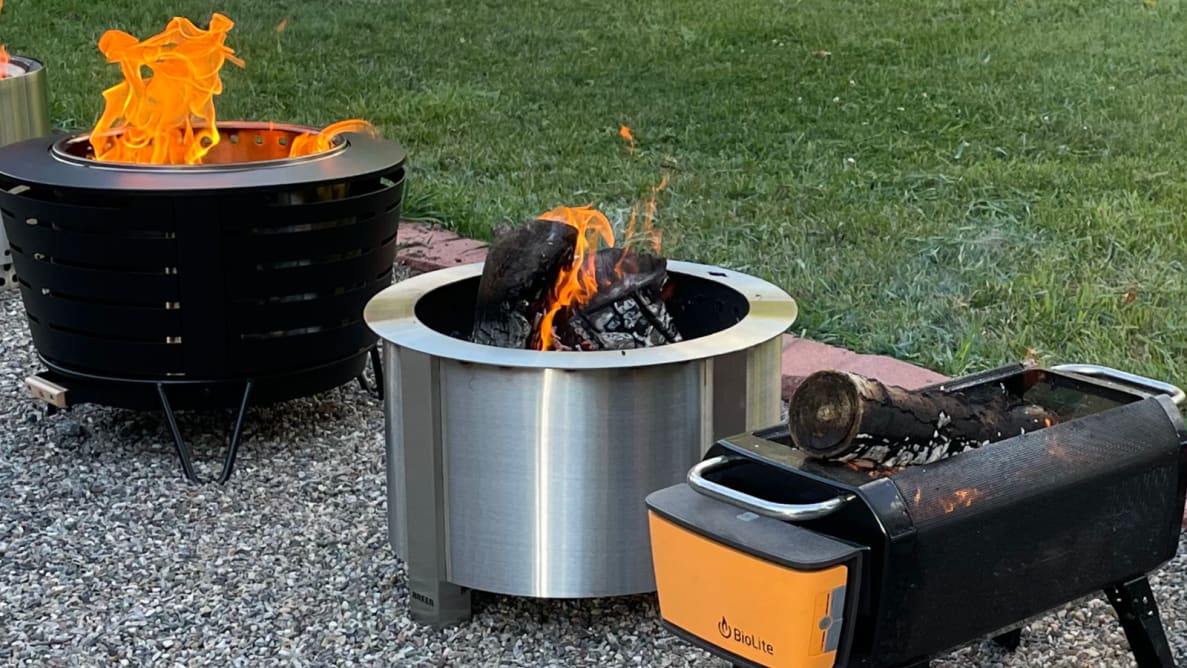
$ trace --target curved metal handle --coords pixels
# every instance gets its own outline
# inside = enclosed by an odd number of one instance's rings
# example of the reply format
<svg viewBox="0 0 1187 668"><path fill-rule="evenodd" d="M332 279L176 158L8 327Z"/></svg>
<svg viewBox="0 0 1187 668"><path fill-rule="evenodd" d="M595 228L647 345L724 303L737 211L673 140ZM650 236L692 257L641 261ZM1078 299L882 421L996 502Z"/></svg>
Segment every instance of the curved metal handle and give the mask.
<svg viewBox="0 0 1187 668"><path fill-rule="evenodd" d="M824 517L836 511L846 502L852 499L853 495L841 495L821 502L805 504L787 504L772 502L749 495L706 479L703 474L733 463L749 460L738 456L725 455L707 459L693 466L687 474L687 483L696 491L704 495L738 506L762 516L785 521L802 521Z"/></svg>
<svg viewBox="0 0 1187 668"><path fill-rule="evenodd" d="M1183 390L1176 386L1166 382L1156 380L1104 366L1089 364L1064 364L1053 366L1052 370L1088 376L1104 378L1150 391L1169 395L1175 405L1182 406L1187 396Z"/></svg>

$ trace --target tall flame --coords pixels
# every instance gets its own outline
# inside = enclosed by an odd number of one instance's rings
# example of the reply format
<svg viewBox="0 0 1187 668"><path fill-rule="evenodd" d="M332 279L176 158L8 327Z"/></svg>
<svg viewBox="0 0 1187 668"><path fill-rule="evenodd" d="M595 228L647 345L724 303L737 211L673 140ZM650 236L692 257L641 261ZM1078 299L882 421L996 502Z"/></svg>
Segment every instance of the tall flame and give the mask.
<svg viewBox="0 0 1187 668"><path fill-rule="evenodd" d="M141 41L123 31L109 30L100 38L99 48L109 62L120 65L124 81L104 91L105 110L91 132L95 160L103 161L171 165L198 164L220 140L213 99L223 91L220 69L228 61L242 67L246 66L224 42L234 23L223 14L214 13L207 30L200 29L187 19L175 16L161 33ZM375 134L375 128L365 121L355 119L334 124L319 132L304 134L293 139L289 153L293 157L327 150L338 133L366 131Z"/></svg>
<svg viewBox="0 0 1187 668"><path fill-rule="evenodd" d="M560 271L549 298L549 305L538 326L538 340L533 342L533 348L540 350L554 350L553 321L561 309L583 305L596 295L598 288L595 269L597 243L599 239L608 247L613 247L615 242L612 226L604 214L587 205L580 207L558 207L537 217L541 219L567 224L577 229L577 240L572 263Z"/></svg>
<svg viewBox="0 0 1187 668"><path fill-rule="evenodd" d="M0 43L0 79L7 77L7 67L10 60L10 57L4 46ZM3 11L3 0L0 0L0 11Z"/></svg>
<svg viewBox="0 0 1187 668"><path fill-rule="evenodd" d="M99 48L110 63L119 64L126 80L104 91L105 110L92 131L92 142L96 160L152 164L198 164L218 140L213 96L222 93L221 66L228 60L241 67L245 65L224 42L233 22L222 14L214 13L208 30L201 30L186 18L173 18L163 32L142 41L123 31L109 30L100 37ZM146 69L151 71L151 76L145 76Z"/></svg>
<svg viewBox="0 0 1187 668"><path fill-rule="evenodd" d="M613 268L614 276L596 276L596 256L600 241L602 246L609 248L616 244L613 228L606 216L590 206L580 207L558 207L541 215L536 218L570 225L577 229L577 239L572 263L560 271L548 299L548 305L538 327L538 337L531 345L536 350L555 350L553 326L556 317L563 309L579 307L589 302L597 294L599 285L611 285L614 278L622 278L632 255L624 251ZM658 185L653 186L640 223L639 203L633 207L623 239L623 249L641 241L656 253L660 251L661 235L653 226L656 209L656 196L667 186L668 180L666 173Z"/></svg>

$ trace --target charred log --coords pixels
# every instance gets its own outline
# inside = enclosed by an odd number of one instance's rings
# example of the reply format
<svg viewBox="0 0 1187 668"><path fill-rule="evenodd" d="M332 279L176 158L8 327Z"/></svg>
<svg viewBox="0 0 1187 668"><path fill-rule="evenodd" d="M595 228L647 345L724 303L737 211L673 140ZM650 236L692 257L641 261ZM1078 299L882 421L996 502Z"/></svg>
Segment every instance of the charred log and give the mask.
<svg viewBox="0 0 1187 668"><path fill-rule="evenodd" d="M790 400L788 422L793 444L813 457L871 467L886 468L932 463L954 454L1048 426L1056 421L1056 416L1037 406L1012 400L1003 393L987 399L975 399L959 394L932 390L912 391L842 371L822 371L811 375L801 383Z"/></svg>
<svg viewBox="0 0 1187 668"><path fill-rule="evenodd" d="M473 330L471 340L481 344L512 348L525 348L544 309L548 293L555 283L560 270L571 263L577 240L577 229L564 223L537 219L497 235L488 251L478 289Z"/></svg>
<svg viewBox="0 0 1187 668"><path fill-rule="evenodd" d="M595 258L599 289L591 301L570 315L558 332L558 339L568 348L619 350L654 346L680 341L681 337L665 304L662 291L667 281L666 259L654 256L639 254L617 248L600 249Z"/></svg>

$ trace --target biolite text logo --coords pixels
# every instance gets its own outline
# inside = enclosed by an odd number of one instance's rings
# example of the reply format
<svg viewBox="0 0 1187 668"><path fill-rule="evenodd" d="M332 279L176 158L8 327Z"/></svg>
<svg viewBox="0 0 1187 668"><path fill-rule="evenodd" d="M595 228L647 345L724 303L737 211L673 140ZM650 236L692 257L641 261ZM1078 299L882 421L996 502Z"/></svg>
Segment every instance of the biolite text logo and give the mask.
<svg viewBox="0 0 1187 668"><path fill-rule="evenodd" d="M723 638L756 650L771 656L775 656L775 647L771 644L751 633L747 633L741 628L731 625L724 615L717 624L718 632Z"/></svg>

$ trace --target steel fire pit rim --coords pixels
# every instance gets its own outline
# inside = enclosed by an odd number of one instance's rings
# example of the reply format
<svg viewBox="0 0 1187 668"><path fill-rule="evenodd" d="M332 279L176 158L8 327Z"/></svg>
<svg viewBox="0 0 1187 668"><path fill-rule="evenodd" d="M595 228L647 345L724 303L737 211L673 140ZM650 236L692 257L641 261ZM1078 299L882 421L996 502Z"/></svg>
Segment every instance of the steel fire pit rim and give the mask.
<svg viewBox="0 0 1187 668"><path fill-rule="evenodd" d="M216 169L152 165L109 164L91 160L83 162L67 162L55 154L54 146L64 138L60 135L36 138L0 147L0 180L11 180L24 185L80 190L154 192L161 193L241 190L267 188L290 189L304 185L351 180L385 174L403 165L406 155L401 145L394 141L359 133L341 133L343 149L299 158L223 164ZM268 123L228 121L218 123L220 127L256 124L266 128ZM272 127L302 127L274 123Z"/></svg>
<svg viewBox="0 0 1187 668"><path fill-rule="evenodd" d="M0 90L6 85L18 85L11 82L44 69L44 64L35 58L13 54L10 54L9 59L8 72L4 78L0 78ZM11 69L17 69L16 75L11 73Z"/></svg>
<svg viewBox="0 0 1187 668"><path fill-rule="evenodd" d="M749 312L739 323L715 333L689 340L654 347L619 351L537 351L487 346L456 338L435 330L416 317L415 308L418 301L432 291L459 281L481 277L483 262L436 270L410 278L385 289L369 301L364 310L364 321L379 337L398 346L445 359L512 368L551 369L567 371L633 368L687 362L716 357L745 350L783 334L794 322L798 312L796 301L783 290L760 278L723 268L683 261L668 260L668 273L687 275L717 283L733 290L747 301ZM458 308L474 308L470 304Z"/></svg>

